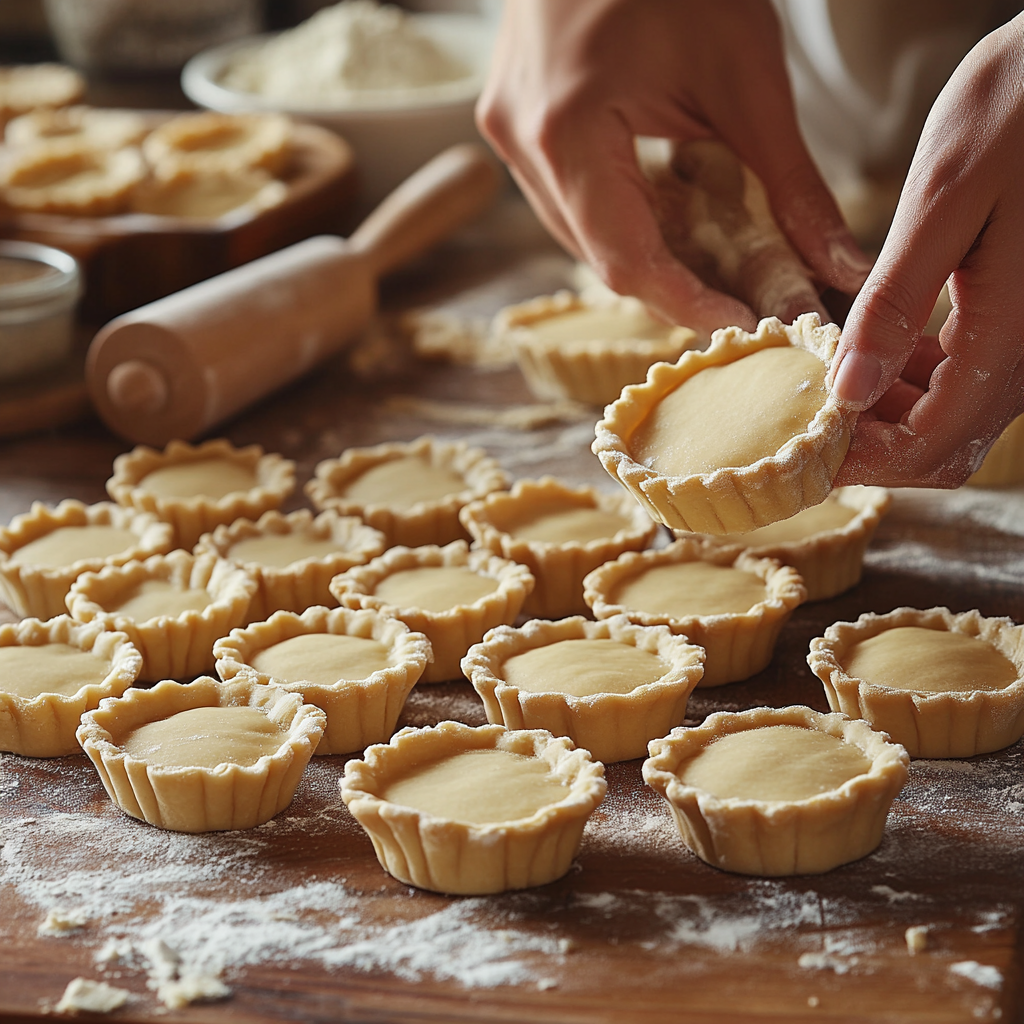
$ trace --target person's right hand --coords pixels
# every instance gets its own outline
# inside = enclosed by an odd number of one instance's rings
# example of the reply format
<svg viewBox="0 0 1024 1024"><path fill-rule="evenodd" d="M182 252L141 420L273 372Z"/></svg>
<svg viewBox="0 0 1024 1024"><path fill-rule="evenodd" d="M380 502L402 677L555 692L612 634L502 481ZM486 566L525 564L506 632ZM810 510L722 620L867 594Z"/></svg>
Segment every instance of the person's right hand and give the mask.
<svg viewBox="0 0 1024 1024"><path fill-rule="evenodd" d="M588 263L614 292L637 296L667 319L706 331L731 324L753 330L757 320L749 306L707 287L668 251L652 209L650 186L638 169L634 140L639 135L682 141L713 138L724 142L763 181L776 221L819 283L853 294L862 284L870 265L857 246L807 152L797 126L776 16L767 0L507 0L491 75L477 108L478 126L503 158L545 225L569 252ZM778 309L775 314L788 321L804 309Z"/></svg>

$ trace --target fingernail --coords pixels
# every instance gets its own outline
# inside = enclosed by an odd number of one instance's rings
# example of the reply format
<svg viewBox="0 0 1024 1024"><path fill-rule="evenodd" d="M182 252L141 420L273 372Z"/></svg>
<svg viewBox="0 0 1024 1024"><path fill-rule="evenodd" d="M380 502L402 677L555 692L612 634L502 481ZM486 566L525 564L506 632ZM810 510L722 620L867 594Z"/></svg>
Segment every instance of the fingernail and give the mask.
<svg viewBox="0 0 1024 1024"><path fill-rule="evenodd" d="M873 355L855 350L851 350L843 357L837 370L832 385L832 391L840 400L851 405L864 405L871 396L881 378L882 368L880 361Z"/></svg>

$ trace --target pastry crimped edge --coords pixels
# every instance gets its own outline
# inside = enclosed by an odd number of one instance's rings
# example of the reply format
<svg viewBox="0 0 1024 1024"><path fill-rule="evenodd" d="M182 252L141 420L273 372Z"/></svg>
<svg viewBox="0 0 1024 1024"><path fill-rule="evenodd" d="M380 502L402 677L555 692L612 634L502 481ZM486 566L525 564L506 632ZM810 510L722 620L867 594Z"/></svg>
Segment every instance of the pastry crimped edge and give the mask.
<svg viewBox="0 0 1024 1024"><path fill-rule="evenodd" d="M99 622L107 628L125 632L143 656L142 682L184 678L213 670L215 661L212 652L214 641L246 622L249 604L257 588L257 581L239 566L211 555L194 556L181 549L167 554L83 574L73 584L67 596L67 608L73 618L81 622ZM141 622L119 612L106 610L103 603L148 579L174 580L183 586L207 589L213 600L202 610L189 609L175 616L161 615Z"/></svg>
<svg viewBox="0 0 1024 1024"><path fill-rule="evenodd" d="M549 296L542 296L502 309L494 319L494 334L512 348L524 377L534 394L543 399L568 399L591 405L603 406L615 400L626 385L643 381L650 365L660 361L675 362L684 352L699 345L698 334L689 328L676 326L665 339L636 338L611 340L595 338L548 344L532 329L539 321L572 312L610 307L614 303L592 304L566 289ZM638 298L616 297L615 303L640 304Z"/></svg>
<svg viewBox="0 0 1024 1024"><path fill-rule="evenodd" d="M640 626L621 616L594 622L578 616L555 621L532 619L517 629L501 625L489 631L482 642L473 646L462 660L462 670L484 703L488 721L512 729L541 729L571 738L576 746L587 749L596 760L609 763L646 756L648 742L684 722L688 698L703 674L704 650L663 626ZM502 677L502 666L511 657L561 641L576 639L610 639L656 655L667 663L667 671L661 677L625 693L602 693L578 697L558 691L537 692L521 690Z"/></svg>
<svg viewBox="0 0 1024 1024"><path fill-rule="evenodd" d="M335 604L328 585L333 577L382 553L386 543L383 534L354 517L344 517L329 509L314 517L309 509L301 509L285 514L273 509L264 513L256 522L242 517L229 524L218 525L211 533L203 535L192 550L195 555L210 554L235 562L257 579L258 589L252 600L248 614L250 621L261 621L279 609L299 613L313 606ZM306 558L283 567L268 566L254 561L243 561L230 557L230 547L243 540L270 535L296 534L307 534L319 540L331 539L346 546L328 555Z"/></svg>
<svg viewBox="0 0 1024 1024"><path fill-rule="evenodd" d="M822 325L817 313L804 313L788 326L774 317L763 319L752 336L736 326L715 331L708 350L686 352L675 364L658 363L649 368L645 383L627 386L619 399L606 408L604 418L597 423L592 449L608 473L634 495L653 517L672 529L711 534L742 533L788 517L825 499L847 450L857 413L841 406L831 391L806 431L787 441L774 455L742 468L721 468L710 473L676 477L665 476L635 461L629 451L629 439L654 407L670 393L702 369L730 363L765 348L789 345L807 350L822 359L827 373L839 342L840 330L835 324Z"/></svg>
<svg viewBox="0 0 1024 1024"><path fill-rule="evenodd" d="M715 712L699 727L674 729L667 737L650 742L650 755L642 767L644 781L667 800L682 840L701 860L723 870L752 875L773 876L820 873L870 854L881 841L889 808L907 779L909 758L904 748L864 722L838 714L824 714L800 705L780 709L758 708L742 712ZM722 736L739 731L785 724L814 729L858 746L872 762L869 771L844 782L841 786L803 800L765 801L719 797L683 783L677 773L682 763Z"/></svg>
<svg viewBox="0 0 1024 1024"><path fill-rule="evenodd" d="M431 544L441 545L467 537L458 517L463 506L492 492L506 489L509 481L499 464L481 448L472 447L461 441L443 442L427 434L410 442L392 442L371 447L346 449L337 459L326 459L317 464L314 477L305 484L305 492L317 510L333 509L342 515L355 515L386 535L390 546L399 545L413 547ZM420 457L431 464L461 475L466 484L465 488L438 501L421 501L403 510L384 503L364 504L351 501L337 493L337 487L350 481L373 466L401 457Z"/></svg>
<svg viewBox="0 0 1024 1024"><path fill-rule="evenodd" d="M212 439L195 446L174 439L161 451L142 445L114 458L113 474L106 482L107 493L120 505L150 512L174 526L178 546L191 550L202 534L212 531L218 525L243 517L255 520L266 511L276 508L291 494L295 486L295 464L276 453L266 453L258 444L236 449L227 439ZM139 486L146 475L165 466L216 458L236 461L253 471L258 485L246 491L233 492L217 500L202 496L180 497L159 497Z"/></svg>
<svg viewBox="0 0 1024 1024"><path fill-rule="evenodd" d="M276 175L282 170L287 158L292 132L292 121L285 115L273 112L227 113L212 111L193 111L173 116L154 129L142 143L143 154L158 176L169 176L182 169L230 172L260 169ZM211 148L201 145L194 147L188 145L189 141L215 137L227 131L235 132L240 128L244 131L241 141L225 147Z"/></svg>
<svg viewBox="0 0 1024 1024"><path fill-rule="evenodd" d="M165 679L150 689L130 689L123 697L103 699L98 709L86 713L76 736L95 767L111 800L126 813L161 828L189 833L250 828L264 823L289 805L305 768L321 736L325 715L319 708L304 703L301 696L274 686L261 686L244 679L225 683L204 675L187 685ZM277 752L263 756L252 767L225 762L213 768L158 766L130 757L116 739L137 727L198 706L253 706L265 711L271 719L289 730Z"/></svg>
<svg viewBox="0 0 1024 1024"><path fill-rule="evenodd" d="M13 151L0 170L0 205L23 212L92 217L116 214L126 209L133 189L146 178L147 168L139 150L130 146L106 151L88 142L69 140L51 140ZM96 172L83 180L65 179L51 180L46 184L36 184L33 177L49 165L88 168Z"/></svg>
<svg viewBox="0 0 1024 1024"><path fill-rule="evenodd" d="M445 546L395 547L365 565L355 567L333 579L330 591L342 606L354 609L368 608L402 620L413 630L426 635L432 645L433 661L425 671L421 681L428 683L461 678L460 661L473 644L481 641L488 629L515 621L534 583L534 577L526 566L497 556L485 549L470 550L465 541L458 540ZM464 567L497 580L499 588L469 604L460 604L441 612L432 612L414 607L398 607L387 603L372 593L378 583L388 575L422 566L447 566Z"/></svg>
<svg viewBox="0 0 1024 1024"><path fill-rule="evenodd" d="M134 189L130 198L131 212L154 216L179 218L203 222L216 221L223 217L245 217L277 206L287 198L288 186L260 168L242 168L234 171L187 166L175 167L160 176L151 176ZM180 198L194 188L201 190L212 186L233 189L235 201L216 212L199 212L181 207Z"/></svg>
<svg viewBox="0 0 1024 1024"><path fill-rule="evenodd" d="M400 881L437 892L466 895L483 895L547 884L567 873L579 846L586 820L605 796L604 766L565 738L539 730L509 731L498 725L471 727L448 720L434 727L399 730L387 745L369 746L361 760L348 761L340 784L342 799L371 840L382 868ZM474 749L494 748L545 759L558 777L571 782L571 790L561 801L542 807L529 817L487 824L467 824L436 817L383 799L378 794L392 781L419 765Z"/></svg>
<svg viewBox="0 0 1024 1024"><path fill-rule="evenodd" d="M75 734L83 713L97 707L102 698L121 696L137 679L142 666L142 656L124 633L106 630L100 623L82 624L63 614L44 622L34 618L27 618L16 624L0 624L0 648L12 646L32 647L55 643L65 644L93 654L110 662L109 672L100 683L86 685L73 694L43 692L33 697L25 697L6 692L0 679L0 749L30 757L54 757L81 752Z"/></svg>
<svg viewBox="0 0 1024 1024"><path fill-rule="evenodd" d="M66 613L66 595L77 577L87 571L98 571L106 565L116 565L170 551L174 544L173 528L151 513L130 509L108 502L86 505L74 499L64 499L54 509L40 502L33 502L29 512L17 516L5 527L0 528L0 597L19 615L46 619ZM60 528L90 525L108 525L128 530L139 537L138 543L122 552L102 558L80 559L65 567L46 567L29 564L11 564L9 560L16 550Z"/></svg>
<svg viewBox="0 0 1024 1024"><path fill-rule="evenodd" d="M653 541L659 527L636 502L624 493L605 493L588 486L572 488L550 475L534 480L518 480L510 491L498 492L467 505L460 514L460 519L476 543L503 557L527 565L537 581L525 604L524 613L532 616L553 619L587 612L587 606L583 596L583 579L590 571L628 551L646 549ZM631 521L631 527L621 530L611 537L582 542L550 543L517 539L498 528L490 518L496 508L527 505L546 500L565 500L567 507L593 508L620 515Z"/></svg>
<svg viewBox="0 0 1024 1024"><path fill-rule="evenodd" d="M979 469L970 476L966 483L972 486L988 487L1018 484L1024 481L1024 415L1015 418L997 439L986 455Z"/></svg>
<svg viewBox="0 0 1024 1024"><path fill-rule="evenodd" d="M85 94L87 83L85 77L78 71L64 64L46 62L0 67L0 127L4 126L8 120L38 107L60 107L79 102ZM13 90L8 87L8 83L15 85ZM31 95L33 85L36 95Z"/></svg>
<svg viewBox="0 0 1024 1024"><path fill-rule="evenodd" d="M886 614L864 613L854 622L836 622L811 641L807 661L815 675L821 680L830 708L867 721L903 745L914 758L960 758L1000 750L1016 742L1024 733L1024 627L1005 617L983 617L977 609L955 614L945 607L922 609L900 607ZM960 633L989 643L1013 663L1019 677L1003 689L937 692L907 690L870 683L847 674L840 663L853 645L892 628L914 626Z"/></svg>
<svg viewBox="0 0 1024 1024"><path fill-rule="evenodd" d="M84 105L64 107L38 107L11 120L6 126L3 137L4 145L20 148L51 140L73 139L102 148L114 149L137 145L150 129L145 117L136 110L103 108Z"/></svg>
<svg viewBox="0 0 1024 1024"><path fill-rule="evenodd" d="M757 557L773 558L798 570L808 591L806 601L815 601L833 597L855 586L862 577L864 554L882 518L893 501L890 492L880 487L852 486L835 488L831 493L840 504L857 510L857 514L842 527L817 533L801 540L748 546L743 544L742 536L699 535L708 543L717 546L734 546ZM676 535L684 539L688 536L680 532Z"/></svg>
<svg viewBox="0 0 1024 1024"><path fill-rule="evenodd" d="M410 630L400 619L384 616L370 609L354 610L340 608L310 607L300 615L285 611L275 612L267 621L232 630L228 637L219 639L214 646L217 673L225 682L240 676L302 694L304 700L322 709L327 716L324 732L315 753L319 755L351 753L374 743L386 742L393 733L405 702L433 655L427 636ZM376 640L389 648L395 663L361 680L340 680L331 685L281 680L254 669L249 660L259 652L295 636L321 633L339 634Z"/></svg>
<svg viewBox="0 0 1024 1024"><path fill-rule="evenodd" d="M704 673L697 687L711 687L744 680L764 669L771 660L779 634L795 608L805 600L806 589L797 570L774 559L760 558L732 549L714 549L694 539L676 541L663 549L627 553L593 571L584 580L585 598L598 620L624 614L630 621L646 626L665 625L706 650ZM769 596L745 612L679 617L643 611L614 603L610 596L621 582L656 566L691 561L703 561L740 570L757 576L765 582Z"/></svg>

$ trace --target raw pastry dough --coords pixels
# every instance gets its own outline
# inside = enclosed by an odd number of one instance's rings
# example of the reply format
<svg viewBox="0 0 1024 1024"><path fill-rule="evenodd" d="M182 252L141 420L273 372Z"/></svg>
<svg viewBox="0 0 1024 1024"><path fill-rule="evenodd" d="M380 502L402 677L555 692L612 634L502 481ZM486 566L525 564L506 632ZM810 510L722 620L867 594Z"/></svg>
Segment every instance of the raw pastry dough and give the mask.
<svg viewBox="0 0 1024 1024"><path fill-rule="evenodd" d="M832 324L822 326L817 314L807 313L788 326L773 318L762 320L753 336L735 327L717 331L707 352L686 352L675 365L661 363L651 367L646 383L627 387L598 424L593 449L607 471L630 491L656 519L675 529L715 534L749 531L790 516L825 499L847 448L856 413L844 410L826 387L827 372L839 340L839 328Z"/></svg>
<svg viewBox="0 0 1024 1024"><path fill-rule="evenodd" d="M652 362L675 361L685 351L699 346L698 335L689 328L674 326L652 316L638 299L614 296L601 303L592 303L565 290L502 309L495 319L492 334L514 350L519 365L532 391L542 399L568 399L602 407L616 399L625 385L641 382Z"/></svg>
<svg viewBox="0 0 1024 1024"><path fill-rule="evenodd" d="M179 549L165 555L81 575L72 586L66 601L72 617L81 622L95 622L126 633L143 655L144 665L139 677L146 682L175 678L183 679L214 668L213 642L246 621L249 604L257 589L257 581L243 569L210 555L193 556Z"/></svg>
<svg viewBox="0 0 1024 1024"><path fill-rule="evenodd" d="M73 499L66 499L53 509L35 501L28 513L15 517L7 527L0 529L0 597L19 615L47 619L66 612L65 598L72 583L82 572L99 570L105 565L115 565L169 551L173 545L173 528L150 513L127 510L106 502L87 506Z"/></svg>
<svg viewBox="0 0 1024 1024"><path fill-rule="evenodd" d="M30 617L18 623L0 625L0 749L35 757L55 757L81 751L75 736L83 712L95 708L104 697L118 697L137 680L142 664L142 657L123 632L106 631L99 623L83 625L61 615L44 622Z"/></svg>
<svg viewBox="0 0 1024 1024"><path fill-rule="evenodd" d="M533 585L533 577L525 566L495 556L486 550L470 550L464 541L455 541L442 548L432 545L415 548L395 547L366 565L353 568L334 578L329 589L342 606L350 608L370 608L402 620L412 629L427 635L435 658L424 674L423 682L437 682L460 677L460 661L472 644L480 641L489 628L514 621ZM436 585L451 582L453 588L446 597L437 593Z"/></svg>
<svg viewBox="0 0 1024 1024"><path fill-rule="evenodd" d="M734 549L709 547L696 540L679 540L663 549L625 555L594 570L584 581L584 597L599 620L622 614L643 626L664 625L706 649L704 674L698 686L716 686L749 678L764 669L770 663L779 633L795 608L805 599L806 591L798 571L773 559L762 559Z"/></svg>
<svg viewBox="0 0 1024 1024"><path fill-rule="evenodd" d="M602 764L593 762L585 750L573 748L571 742L540 730L510 732L496 725L473 728L452 721L426 729L401 729L388 744L369 747L362 760L348 761L341 784L342 798L371 839L380 864L398 880L443 893L479 895L546 884L567 873L579 844L586 820L603 798L606 788Z"/></svg>
<svg viewBox="0 0 1024 1024"><path fill-rule="evenodd" d="M288 187L264 171L257 169L226 171L197 170L191 167L178 167L167 175L148 179L135 189L131 197L132 212L162 216L198 220L214 220L234 212L251 215L264 211L282 203L288 195Z"/></svg>
<svg viewBox="0 0 1024 1024"><path fill-rule="evenodd" d="M275 176L281 171L287 157L291 133L291 122L286 116L273 113L230 114L207 111L181 114L171 118L152 131L143 142L143 153L156 172L157 176L170 176L180 169L237 173L259 168Z"/></svg>
<svg viewBox="0 0 1024 1024"><path fill-rule="evenodd" d="M745 874L773 876L820 873L869 854L881 841L888 809L907 779L909 759L906 751L863 721L852 721L840 714L823 714L796 705L785 709L760 708L740 713L716 712L699 727L674 729L666 738L652 741L643 769L644 780L667 800L684 843L701 859L716 867Z"/></svg>
<svg viewBox="0 0 1024 1024"><path fill-rule="evenodd" d="M337 459L324 460L316 466L315 476L304 488L317 510L332 508L342 515L355 515L385 534L389 544L414 547L429 544L444 544L467 536L459 521L459 510L470 501L507 487L508 479L496 461L482 450L461 442L445 443L425 435L409 443L390 443L368 448L349 448Z"/></svg>
<svg viewBox="0 0 1024 1024"><path fill-rule="evenodd" d="M322 710L303 703L301 696L241 679L226 684L204 676L185 686L165 679L149 690L132 689L124 697L105 702L103 707L84 715L77 736L83 748L96 767L109 797L127 814L168 830L187 832L251 828L270 819L289 804L310 757L322 734L325 718ZM240 719L252 720L259 729L240 730L220 748L217 732ZM174 735L178 723L185 728ZM182 750L195 756L181 756Z"/></svg>
<svg viewBox="0 0 1024 1024"><path fill-rule="evenodd" d="M349 753L389 739L407 698L432 656L430 643L422 633L413 632L399 619L382 616L376 611L313 607L300 614L277 612L269 620L235 630L214 644L217 672L225 682L240 676L259 683L272 683L301 694L306 701L320 707L328 717L316 754Z"/></svg>
<svg viewBox="0 0 1024 1024"><path fill-rule="evenodd" d="M170 442L162 452L141 445L115 459L113 476L105 483L108 493L120 505L150 512L174 526L178 546L190 550L203 534L223 523L228 524L243 516L255 521L264 512L279 506L295 487L295 464L274 453L265 454L258 444L236 449L225 439L216 439L193 446L177 440Z"/></svg>
<svg viewBox="0 0 1024 1024"><path fill-rule="evenodd" d="M956 614L943 607L921 610L903 607L884 615L865 613L855 622L836 622L811 642L808 663L823 684L831 708L867 721L904 745L913 757L966 757L1002 749L1024 736L1024 628L1006 618L983 618L977 610Z"/></svg>
<svg viewBox="0 0 1024 1024"><path fill-rule="evenodd" d="M514 729L540 728L567 737L605 763L645 756L649 739L662 736L684 720L688 697L701 678L704 651L662 626L637 626L621 616L595 623L576 616L555 622L532 619L518 629L502 625L490 631L483 642L472 646L462 662L462 670L483 700L489 721Z"/></svg>
<svg viewBox="0 0 1024 1024"><path fill-rule="evenodd" d="M102 149L116 150L123 147L137 145L149 130L144 117L136 111L78 105L67 107L39 107L10 121L6 127L3 138L6 145L21 148L52 140L71 140Z"/></svg>
<svg viewBox="0 0 1024 1024"><path fill-rule="evenodd" d="M501 556L528 566L537 583L523 610L527 615L553 619L587 611L583 596L583 579L591 570L629 550L640 550L651 545L658 527L637 504L623 494L603 494L590 487L572 488L547 475L536 481L518 480L510 492L496 493L468 505L459 516L476 543Z"/></svg>
<svg viewBox="0 0 1024 1024"><path fill-rule="evenodd" d="M823 502L805 509L794 516L748 533L719 536L702 535L708 543L725 546L735 545L757 557L773 558L798 570L808 591L807 601L815 601L835 596L855 586L861 579L864 553L879 523L891 504L890 494L884 488L852 486L834 489ZM679 531L676 535L684 539L693 535Z"/></svg>
<svg viewBox="0 0 1024 1024"><path fill-rule="evenodd" d="M44 142L23 150L13 150L0 171L0 203L18 211L73 216L106 216L126 210L132 190L146 177L146 167L139 150L130 147L112 150L99 149L90 144L71 140Z"/></svg>
<svg viewBox="0 0 1024 1024"><path fill-rule="evenodd" d="M257 522L242 518L229 525L220 525L211 534L203 536L193 549L194 554L214 554L240 565L258 581L259 587L248 612L250 621L261 621L278 609L299 612L316 605L332 605L336 603L329 589L330 580L336 575L381 554L385 548L385 536L355 517L342 517L332 510L324 511L314 519L309 509L301 509L286 515L274 510L264 513Z"/></svg>
<svg viewBox="0 0 1024 1024"><path fill-rule="evenodd" d="M85 93L86 79L78 72L67 66L53 63L39 63L4 67L0 67L0 128L14 117L31 111L38 107L62 107L79 101Z"/></svg>

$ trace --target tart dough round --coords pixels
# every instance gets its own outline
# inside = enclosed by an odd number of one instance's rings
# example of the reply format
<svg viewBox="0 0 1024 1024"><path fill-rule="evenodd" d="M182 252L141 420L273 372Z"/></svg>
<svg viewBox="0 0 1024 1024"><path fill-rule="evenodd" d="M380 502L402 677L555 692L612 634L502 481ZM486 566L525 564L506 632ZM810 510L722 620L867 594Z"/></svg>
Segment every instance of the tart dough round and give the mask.
<svg viewBox="0 0 1024 1024"><path fill-rule="evenodd" d="M668 737L652 741L642 772L646 782L667 800L684 843L703 861L724 870L753 875L775 876L820 873L870 854L880 843L889 807L907 780L909 760L906 751L863 721L852 721L839 714L823 714L796 705L782 709L760 708L740 713L714 712L700 727L675 729Z"/></svg>
<svg viewBox="0 0 1024 1024"><path fill-rule="evenodd" d="M162 452L142 445L114 459L112 476L106 483L107 492L119 505L151 513L174 527L178 546L190 550L203 534L243 517L254 520L267 511L278 507L295 488L295 464L274 453L265 454L258 444L235 449L226 439L216 439L193 446L177 440L171 441Z"/></svg>
<svg viewBox="0 0 1024 1024"><path fill-rule="evenodd" d="M629 550L641 550L652 544L658 527L636 503L623 494L603 494L590 487L572 488L548 475L537 480L518 480L509 492L496 493L466 506L459 517L477 544L503 557L528 566L537 583L523 610L526 615L554 619L587 611L583 595L583 579L591 570Z"/></svg>
<svg viewBox="0 0 1024 1024"><path fill-rule="evenodd" d="M209 171L180 166L167 175L149 178L134 190L131 197L132 212L195 220L214 220L232 213L253 215L283 203L288 194L287 186L264 171L255 169Z"/></svg>
<svg viewBox="0 0 1024 1024"><path fill-rule="evenodd" d="M169 551L173 545L173 528L150 513L127 510L106 502L88 506L67 498L53 509L35 501L29 512L15 517L7 527L0 529L0 597L19 615L46 619L66 613L65 600L72 582L83 573Z"/></svg>
<svg viewBox="0 0 1024 1024"><path fill-rule="evenodd" d="M461 442L441 442L428 435L407 443L388 443L369 448L349 448L337 459L324 460L317 465L314 478L305 485L306 493L317 510L332 508L340 514L357 516L386 535L389 546L401 545L413 547L431 544L442 545L467 536L459 520L459 512L465 504L508 486L508 479L498 464L480 448L470 447Z"/></svg>
<svg viewBox="0 0 1024 1024"><path fill-rule="evenodd" d="M259 168L276 176L283 168L287 157L292 128L290 119L283 115L271 113L231 114L208 111L176 115L152 131L143 142L143 153L159 176L169 176L180 170L213 171L230 174Z"/></svg>
<svg viewBox="0 0 1024 1024"><path fill-rule="evenodd" d="M530 620L518 629L500 625L489 632L482 643L472 646L462 662L462 670L484 702L488 721L514 729L541 729L568 737L604 764L644 756L649 740L662 736L684 720L688 697L703 675L704 650L663 627L637 626L621 616L593 623L579 616L556 621Z"/></svg>
<svg viewBox="0 0 1024 1024"><path fill-rule="evenodd" d="M23 150L14 150L0 170L0 202L17 211L75 216L105 216L126 210L131 192L146 176L146 165L139 151L130 147L111 150L100 149L89 143L68 140L43 142Z"/></svg>
<svg viewBox="0 0 1024 1024"><path fill-rule="evenodd" d="M967 485L986 487L1015 485L1024 482L1024 414L1013 420L995 442L986 455L979 469L966 481Z"/></svg>
<svg viewBox="0 0 1024 1024"><path fill-rule="evenodd" d="M166 680L147 690L131 689L124 697L104 702L103 707L84 715L77 736L95 766L109 796L125 813L165 829L190 833L256 827L283 810L289 803L323 730L325 717L320 709L303 703L301 696L274 686L262 686L243 679L225 683L203 676L186 685Z"/></svg>
<svg viewBox="0 0 1024 1024"><path fill-rule="evenodd" d="M42 107L62 107L78 102L85 93L86 81L80 73L64 65L52 63L40 63L0 67L0 127L14 117Z"/></svg>
<svg viewBox="0 0 1024 1024"><path fill-rule="evenodd" d="M95 622L127 634L144 658L140 679L149 683L163 679L184 679L214 668L213 642L246 621L249 606L258 584L245 570L212 555L193 556L179 549L168 554L80 575L68 592L67 605L73 618L81 622Z"/></svg>
<svg viewBox="0 0 1024 1024"><path fill-rule="evenodd" d="M546 884L566 874L578 847L586 820L605 795L603 766L569 741L539 730L509 731L495 725L472 728L452 721L432 728L399 730L388 745L370 746L362 760L348 761L340 784L343 801L369 836L382 867L399 880L429 890L450 894L482 895Z"/></svg>
<svg viewBox="0 0 1024 1024"><path fill-rule="evenodd" d="M808 590L807 601L821 600L835 596L855 586L861 580L864 553L891 502L890 492L878 487L851 486L834 489L824 501L801 511L797 515L744 534L728 534L723 536L701 535L706 542L722 546L734 546L757 557L773 558L798 570ZM693 535L680 532L676 536L685 538Z"/></svg>
<svg viewBox="0 0 1024 1024"><path fill-rule="evenodd" d="M355 609L369 608L404 621L410 628L427 636L432 646L434 660L424 673L423 682L438 682L460 677L460 661L471 645L480 641L489 628L514 621L533 585L533 577L525 566L493 555L487 550L469 550L465 541L455 541L442 548L430 545L416 548L394 547L364 566L356 567L334 578L329 589L342 606ZM457 587L446 598L437 595L436 585L448 581ZM399 588L402 583L412 589Z"/></svg>
<svg viewBox="0 0 1024 1024"><path fill-rule="evenodd" d="M836 622L811 642L808 663L823 684L830 708L867 721L904 745L912 756L932 758L968 757L1005 748L1024 736L1024 628L1006 618L984 618L977 610L956 614L943 607L924 610L902 607L882 616L866 612L855 622Z"/></svg>
<svg viewBox="0 0 1024 1024"><path fill-rule="evenodd" d="M7 125L3 135L5 145L21 148L52 140L74 141L102 149L117 149L138 144L149 130L144 117L136 111L76 105L67 107L39 107L12 120Z"/></svg>
<svg viewBox="0 0 1024 1024"><path fill-rule="evenodd" d="M300 614L277 612L266 621L235 630L214 644L217 672L225 682L240 676L262 684L272 683L302 695L304 700L321 708L328 717L316 754L350 753L389 739L408 696L432 657L430 642L422 633L412 632L403 621L368 610L313 607Z"/></svg>
<svg viewBox="0 0 1024 1024"><path fill-rule="evenodd" d="M624 386L642 381L650 364L661 361L675 362L685 351L697 347L700 339L692 329L671 325L652 316L641 302L635 298L612 296L600 303L589 302L566 290L551 296L543 296L504 309L496 316L492 333L514 351L520 368L534 394L543 399L571 400L602 407L616 399Z"/></svg>
<svg viewBox="0 0 1024 1024"><path fill-rule="evenodd" d="M104 697L118 697L137 680L143 659L124 633L105 630L100 624L80 625L65 615L44 622L29 617L16 624L0 624L0 749L31 757L56 757L81 751L75 734L83 712L96 708Z"/></svg>
<svg viewBox="0 0 1024 1024"><path fill-rule="evenodd" d="M706 650L704 674L697 686L706 687L744 680L764 669L770 663L781 628L807 594L800 575L793 567L729 548L713 548L694 539L677 541L663 549L627 554L592 571L584 581L585 598L598 620L621 614L643 626L665 625Z"/></svg>
<svg viewBox="0 0 1024 1024"><path fill-rule="evenodd" d="M237 519L230 525L220 525L210 534L204 535L192 550L194 554L214 554L240 565L258 581L258 589L249 610L249 621L261 621L279 609L300 613L311 606L336 604L328 586L332 577L383 553L386 542L383 534L354 517L342 517L330 509L315 517L306 508L285 515L275 510L266 511L256 523L244 518Z"/></svg>
<svg viewBox="0 0 1024 1024"><path fill-rule="evenodd" d="M841 334L835 324L822 325L816 313L807 313L788 326L773 318L762 320L753 336L735 327L715 332L709 350L686 352L675 365L660 363L650 368L645 384L628 386L598 424L593 449L607 471L633 494L655 519L674 529L713 534L747 532L790 516L825 499L846 452L857 413L844 410L826 387L827 374Z"/></svg>

